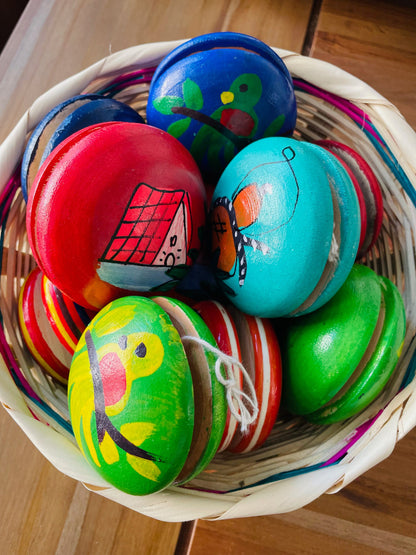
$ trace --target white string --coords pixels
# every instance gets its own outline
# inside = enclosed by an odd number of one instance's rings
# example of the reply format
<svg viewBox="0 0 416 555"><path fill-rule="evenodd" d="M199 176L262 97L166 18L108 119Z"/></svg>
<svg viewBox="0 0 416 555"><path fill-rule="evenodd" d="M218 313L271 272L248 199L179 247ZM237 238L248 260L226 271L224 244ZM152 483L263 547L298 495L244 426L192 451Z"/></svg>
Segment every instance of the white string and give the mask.
<svg viewBox="0 0 416 555"><path fill-rule="evenodd" d="M193 341L208 351L216 355L215 372L218 382L224 386L226 390L226 397L229 408L232 414L240 424L241 430L243 433L247 431L249 425L255 421L258 415L259 410L257 397L253 383L247 371L239 360L226 354L206 341L198 337L190 336L182 336L181 341ZM235 379L233 371L233 366L237 366L243 375L246 384L249 390L249 394L247 394L240 389ZM225 367L226 378L222 375L221 368L222 363ZM248 404L252 411L246 406Z"/></svg>

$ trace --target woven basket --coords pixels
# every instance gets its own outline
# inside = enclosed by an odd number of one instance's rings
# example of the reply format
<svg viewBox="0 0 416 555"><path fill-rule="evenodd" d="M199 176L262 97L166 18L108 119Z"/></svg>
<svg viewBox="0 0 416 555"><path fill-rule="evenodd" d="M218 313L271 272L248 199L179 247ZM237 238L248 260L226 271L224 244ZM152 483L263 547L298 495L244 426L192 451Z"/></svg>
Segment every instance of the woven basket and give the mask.
<svg viewBox="0 0 416 555"><path fill-rule="evenodd" d="M101 92L128 103L144 115L150 79L155 67L179 42L164 42L133 47L111 55L61 83L36 100L0 147L1 244L3 249L0 306L2 326L0 330L0 398L5 408L35 445L59 471L85 484L87 488L143 514L165 521L183 521L201 518L222 519L288 512L304 506L324 493L334 493L389 455L397 442L416 424L415 335L416 307L415 255L416 209L416 135L393 105L360 80L328 63L277 49L294 78L298 107L296 137L307 140L330 139L345 143L361 153L373 169L382 187L385 209L382 232L375 246L363 262L380 274L388 277L400 288L406 308L407 329L403 350L394 376L380 397L361 414L342 423L321 427L306 423L302 418L282 419L277 422L270 437L260 450L244 455L218 454L205 471L185 487L172 487L151 496L135 497L120 492L104 481L87 463L76 445L69 422L66 393L63 387L44 374L24 345L18 324L17 303L23 280L34 266L25 231L25 207L19 181L19 166L28 135L47 112L65 99L83 92Z"/></svg>

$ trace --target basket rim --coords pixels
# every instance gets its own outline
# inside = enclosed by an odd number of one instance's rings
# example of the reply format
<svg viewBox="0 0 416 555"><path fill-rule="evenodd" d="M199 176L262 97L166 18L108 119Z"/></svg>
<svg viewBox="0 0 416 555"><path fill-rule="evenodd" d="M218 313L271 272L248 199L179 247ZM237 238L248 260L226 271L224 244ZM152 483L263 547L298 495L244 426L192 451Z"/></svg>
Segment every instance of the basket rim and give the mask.
<svg viewBox="0 0 416 555"><path fill-rule="evenodd" d="M271 48L283 59L292 76L303 79L314 85L363 107L364 111L370 107L385 125L387 133L386 142L396 155L399 163L406 162L410 164L410 171L405 170L411 182L416 186L416 164L413 160L416 147L416 134L396 106L361 79L331 63L320 59L272 46ZM47 112L60 102L84 89L92 81L99 78L112 77L122 66L125 71L138 67L145 68L159 62L173 49L190 39L151 42L129 47L109 55L55 85L40 95L24 113L16 125L0 146L0 184L8 180L14 168L11 154L15 151L22 154L26 136Z"/></svg>
<svg viewBox="0 0 416 555"><path fill-rule="evenodd" d="M7 374L6 379L0 379L0 400L7 405L6 409L37 447L50 461L59 470L80 480L90 489L144 514L166 521L183 521L198 518L230 518L287 512L298 509L326 492L336 491L385 458L391 453L398 438L403 437L416 423L415 411L410 410L416 401L416 394L408 394L405 399L406 405L400 412L399 400L387 422L380 422L377 431L368 431L373 447L370 457L358 456L351 461L313 471L313 478L308 474L293 476L260 488L246 497L202 492L174 487L146 498L138 498L119 492L107 484L80 461L70 461L76 466L76 471L67 464L63 464L59 456L60 443L54 445L54 430L49 430L46 437L41 437L45 426L34 419L22 402L21 394L10 377L6 362L0 357L1 374ZM283 60L292 75L330 93L348 100L376 118L385 127L383 137L401 165L412 186L416 187L416 172L414 158L416 150L416 134L396 107L388 100L360 79L330 63L290 51L271 47ZM54 86L35 100L0 146L0 184L7 183L13 173L24 150L27 135L47 112L61 101L82 91L94 80L111 78L122 70L126 72L138 67L145 68L158 63L169 51L189 39L157 42L134 46L111 54ZM292 497L293 487L302 491L302 499ZM270 505L270 498L275 499Z"/></svg>

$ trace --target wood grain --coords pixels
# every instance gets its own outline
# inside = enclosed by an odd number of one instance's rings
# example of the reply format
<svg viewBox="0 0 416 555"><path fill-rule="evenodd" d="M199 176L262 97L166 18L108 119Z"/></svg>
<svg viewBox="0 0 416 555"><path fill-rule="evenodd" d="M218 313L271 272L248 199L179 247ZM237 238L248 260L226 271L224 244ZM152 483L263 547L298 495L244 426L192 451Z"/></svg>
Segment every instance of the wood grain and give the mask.
<svg viewBox="0 0 416 555"><path fill-rule="evenodd" d="M80 553L166 554L175 553L208 554L349 553L416 553L416 483L413 473L416 463L416 430L412 431L399 443L391 457L335 495L322 497L303 509L284 515L218 522L202 521L182 527L178 524L162 523L129 510L88 491L74 481L55 470L34 447L3 409L0 413L0 436L3 440L0 455L0 552L9 554ZM304 43L313 4L312 0L256 0L169 1L115 0L31 0L0 57L0 142L34 99L54 84L114 51L139 43L184 38L211 31L230 30L252 34L272 45L300 52ZM416 128L415 87L415 46L416 10L411 2L398 3L350 0L323 0L311 48L311 54L341 67L363 79L396 104L412 125Z"/></svg>
<svg viewBox="0 0 416 555"><path fill-rule="evenodd" d="M416 6L413 2L399 1L394 3L386 1L358 0L347 1L325 0L322 5L310 55L325 60L338 66L365 81L397 106L412 127L416 129L416 32Z"/></svg>
<svg viewBox="0 0 416 555"><path fill-rule="evenodd" d="M373 554L410 554L416 552L416 514L414 509L416 498L416 482L412 474L416 463L416 431L414 430L399 443L391 456L336 494L323 496L304 508L291 513L239 520L235 519L215 522L199 521L192 545L191 555L208 555L215 546L221 554L261 555L276 554L318 554L323 555L335 553L348 555L352 553Z"/></svg>
<svg viewBox="0 0 416 555"><path fill-rule="evenodd" d="M157 555L174 554L181 524L160 522L139 514L90 492L80 484L57 471L35 448L3 409L0 413L0 436L2 440L2 448L0 452L1 483L0 504L0 553L20 555L54 553L65 555L80 553L96 554L135 553L147 553Z"/></svg>
<svg viewBox="0 0 416 555"><path fill-rule="evenodd" d="M0 21L2 21L2 24L0 28L0 54L2 50L19 19L27 3L27 0L16 0L13 2L4 2L0 3Z"/></svg>

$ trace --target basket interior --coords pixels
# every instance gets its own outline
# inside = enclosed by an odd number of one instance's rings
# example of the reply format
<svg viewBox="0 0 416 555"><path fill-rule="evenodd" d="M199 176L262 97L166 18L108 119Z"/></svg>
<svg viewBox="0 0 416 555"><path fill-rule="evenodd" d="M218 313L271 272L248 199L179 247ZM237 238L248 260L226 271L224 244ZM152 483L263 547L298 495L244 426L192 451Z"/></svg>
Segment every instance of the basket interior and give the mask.
<svg viewBox="0 0 416 555"><path fill-rule="evenodd" d="M267 484L301 473L309 472L353 458L357 451L365 447L369 430L381 427L394 409L394 399L400 391L404 401L412 393L415 368L415 300L414 256L416 215L414 190L408 178L387 146L380 131L368 115L350 102L325 92L300 79L294 78L298 108L298 118L294 137L303 140L331 139L346 144L358 151L372 168L381 185L385 209L382 230L377 242L367 256L359 261L369 266L379 274L387 277L397 285L403 297L406 309L407 331L400 360L392 378L378 399L359 415L341 423L324 426L312 425L302 418L281 414L265 444L253 453L235 455L227 453L218 454L205 471L184 487L201 491L231 493L240 492L244 495ZM14 174L1 192L2 256L0 309L2 321L0 349L11 375L33 417L50 426L75 444L69 419L65 388L42 370L27 350L20 332L18 322L18 298L24 279L35 265L27 239L25 224L25 205L19 182L19 166ZM149 84L154 68L139 69L123 74L93 81L83 92L98 92L130 104L145 118Z"/></svg>

